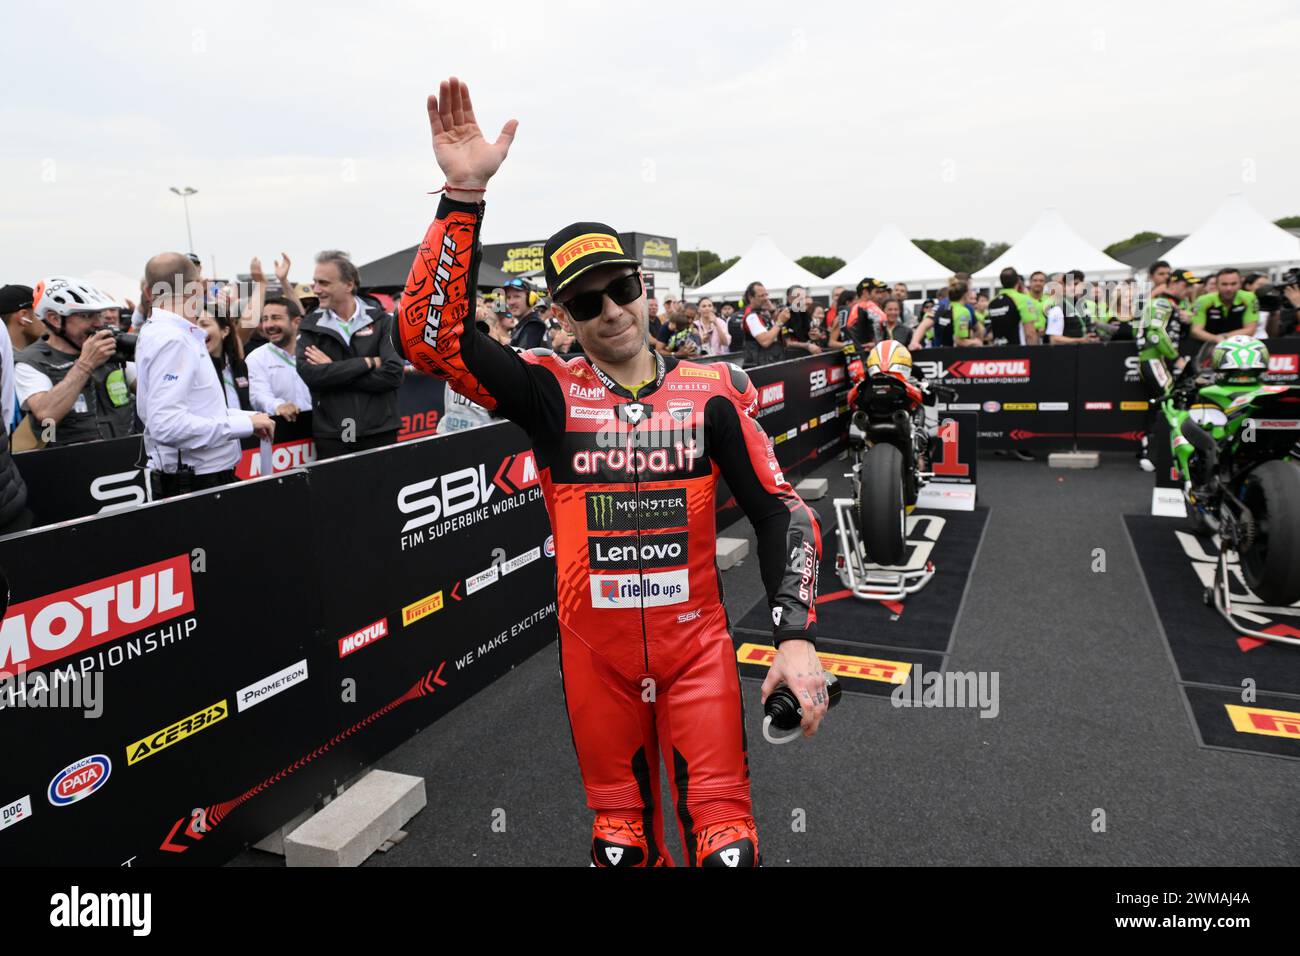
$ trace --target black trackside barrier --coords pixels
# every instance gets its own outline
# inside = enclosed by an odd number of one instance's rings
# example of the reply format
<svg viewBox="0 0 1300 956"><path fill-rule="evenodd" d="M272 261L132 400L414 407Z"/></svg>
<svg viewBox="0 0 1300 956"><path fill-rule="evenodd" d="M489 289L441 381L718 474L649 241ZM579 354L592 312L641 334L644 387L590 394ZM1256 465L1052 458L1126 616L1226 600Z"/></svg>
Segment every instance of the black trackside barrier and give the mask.
<svg viewBox="0 0 1300 956"><path fill-rule="evenodd" d="M918 350L913 356L914 365L925 379L956 388L958 398L939 404L939 411L979 412L979 444L981 448L1038 447L1071 447L1075 440L1075 399L1078 348L1005 346L995 347L942 348Z"/></svg>
<svg viewBox="0 0 1300 956"><path fill-rule="evenodd" d="M15 864L216 865L283 824L552 639L555 622L553 549L529 444L517 427L502 425L384 448L256 480L0 539L0 562L12 584L11 604L0 624L0 671L23 678L0 677L0 739L5 743L0 785L0 855ZM42 702L44 685L78 708L17 706ZM70 697L67 687L94 687L95 695Z"/></svg>
<svg viewBox="0 0 1300 956"><path fill-rule="evenodd" d="M757 420L772 440L776 459L787 479L794 485L800 476L843 451L847 433L846 419L849 382L843 354L837 350L744 370L758 392ZM717 527L722 528L743 516L724 481L719 481L717 498L718 504Z"/></svg>

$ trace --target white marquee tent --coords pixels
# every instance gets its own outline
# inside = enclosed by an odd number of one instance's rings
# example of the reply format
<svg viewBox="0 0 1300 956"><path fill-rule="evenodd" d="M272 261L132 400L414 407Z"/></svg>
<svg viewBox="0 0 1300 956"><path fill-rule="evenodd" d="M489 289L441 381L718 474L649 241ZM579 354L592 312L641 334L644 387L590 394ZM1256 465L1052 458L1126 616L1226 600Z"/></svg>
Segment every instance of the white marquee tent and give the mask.
<svg viewBox="0 0 1300 956"><path fill-rule="evenodd" d="M1089 279L1107 279L1130 277L1133 272L1131 267L1107 255L1086 241L1067 224L1056 208L1047 208L1025 235L1001 256L973 276L975 282L982 285L997 284L999 274L1004 267L1013 266L1025 277L1036 270L1052 274L1074 269L1082 270Z"/></svg>
<svg viewBox="0 0 1300 956"><path fill-rule="evenodd" d="M1300 238L1273 224L1253 208L1241 193L1232 193L1201 226L1166 253L1164 258L1179 269L1205 270L1229 266L1267 268L1300 262Z"/></svg>
<svg viewBox="0 0 1300 956"><path fill-rule="evenodd" d="M933 287L945 284L953 273L924 252L909 239L897 225L890 224L883 227L866 249L840 269L817 284L828 289L838 285L853 289L862 278L869 276L891 283L903 282L911 286Z"/></svg>
<svg viewBox="0 0 1300 956"><path fill-rule="evenodd" d="M767 234L760 234L746 253L732 266L709 282L685 293L691 297L710 296L740 297L749 283L756 281L763 283L774 298L783 298L786 288L795 285L808 287L825 285L825 281L799 265L781 252Z"/></svg>

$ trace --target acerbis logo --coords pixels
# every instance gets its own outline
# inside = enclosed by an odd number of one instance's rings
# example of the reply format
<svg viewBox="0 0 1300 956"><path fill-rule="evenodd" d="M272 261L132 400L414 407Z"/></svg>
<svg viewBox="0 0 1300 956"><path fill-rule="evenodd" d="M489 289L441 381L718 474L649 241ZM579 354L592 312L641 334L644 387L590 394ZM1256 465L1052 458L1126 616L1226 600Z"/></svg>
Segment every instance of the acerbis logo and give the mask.
<svg viewBox="0 0 1300 956"><path fill-rule="evenodd" d="M111 760L105 755L100 754L83 758L69 765L54 776L47 789L47 796L50 803L57 807L63 807L79 801L95 793L105 785L111 774Z"/></svg>
<svg viewBox="0 0 1300 956"><path fill-rule="evenodd" d="M595 386L585 387L576 383L570 383L569 388L569 396L583 400L592 401L601 400L605 398L607 394L606 388L602 386Z"/></svg>
<svg viewBox="0 0 1300 956"><path fill-rule="evenodd" d="M340 659L349 655L387 636L389 632L387 618L385 617L342 638L338 639L338 655Z"/></svg>
<svg viewBox="0 0 1300 956"><path fill-rule="evenodd" d="M225 719L228 714L227 702L223 699L211 705L129 745L125 749L128 766L133 765Z"/></svg>
<svg viewBox="0 0 1300 956"><path fill-rule="evenodd" d="M490 481L486 476L486 465L463 468L429 479L404 486L397 495L398 510L405 515L415 515L402 526L403 534L414 529L427 526L444 518L451 518L487 503L497 488L507 495L513 495L538 483L538 474L534 454L530 451L504 458Z"/></svg>

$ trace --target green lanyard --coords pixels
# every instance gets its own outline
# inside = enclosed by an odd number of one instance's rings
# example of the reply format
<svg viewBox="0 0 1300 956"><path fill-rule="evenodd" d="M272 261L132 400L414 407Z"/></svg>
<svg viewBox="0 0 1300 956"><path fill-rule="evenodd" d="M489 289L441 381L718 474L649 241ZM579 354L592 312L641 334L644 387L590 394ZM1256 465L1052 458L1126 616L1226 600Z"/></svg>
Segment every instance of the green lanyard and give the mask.
<svg viewBox="0 0 1300 956"><path fill-rule="evenodd" d="M296 369L296 358L273 344L268 342L268 345L274 355L287 365Z"/></svg>

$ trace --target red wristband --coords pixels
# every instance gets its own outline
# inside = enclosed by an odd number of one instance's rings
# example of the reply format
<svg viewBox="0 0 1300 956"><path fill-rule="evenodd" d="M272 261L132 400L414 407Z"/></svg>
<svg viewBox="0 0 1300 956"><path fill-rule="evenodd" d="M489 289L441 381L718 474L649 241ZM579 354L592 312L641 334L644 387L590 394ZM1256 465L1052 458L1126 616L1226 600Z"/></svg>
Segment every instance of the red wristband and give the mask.
<svg viewBox="0 0 1300 956"><path fill-rule="evenodd" d="M444 182L444 186L439 189L430 192L431 195L443 192L450 189L466 192L486 193L486 188L470 187L459 186Z"/></svg>

